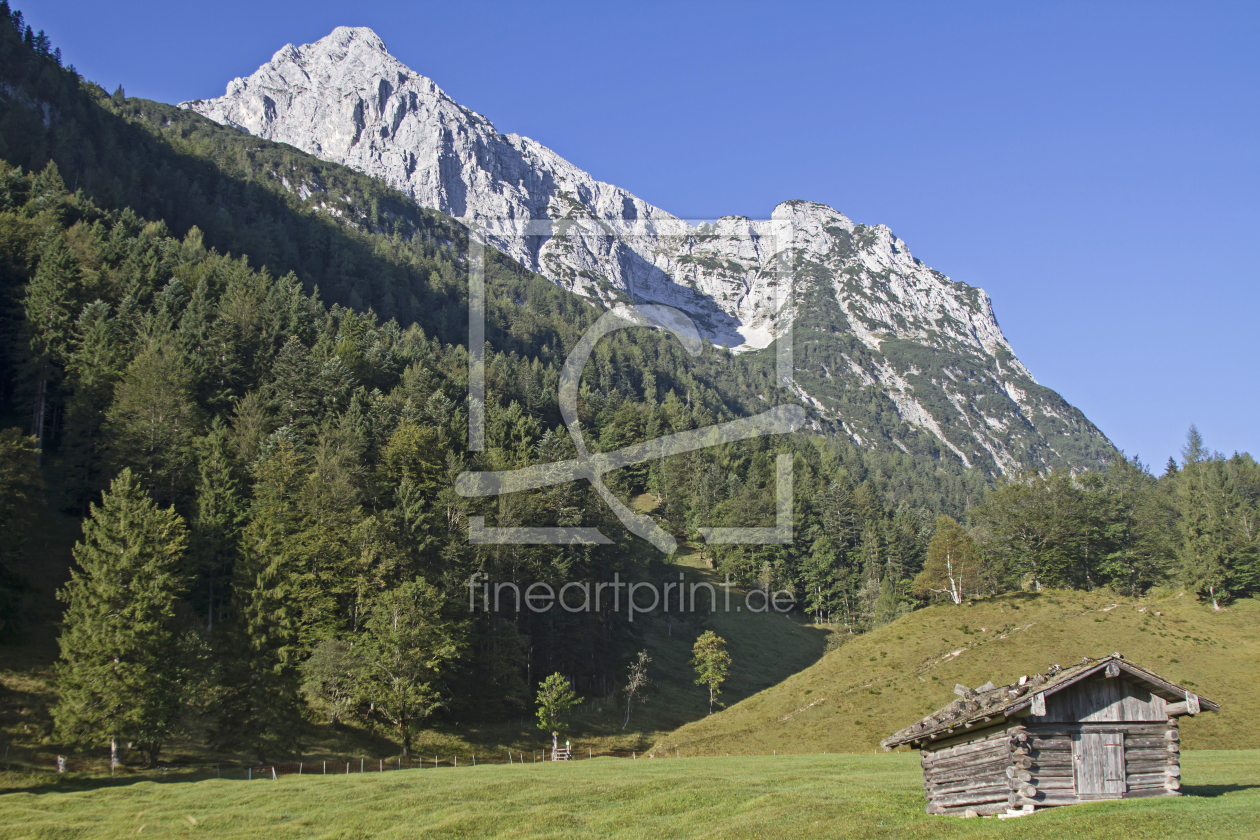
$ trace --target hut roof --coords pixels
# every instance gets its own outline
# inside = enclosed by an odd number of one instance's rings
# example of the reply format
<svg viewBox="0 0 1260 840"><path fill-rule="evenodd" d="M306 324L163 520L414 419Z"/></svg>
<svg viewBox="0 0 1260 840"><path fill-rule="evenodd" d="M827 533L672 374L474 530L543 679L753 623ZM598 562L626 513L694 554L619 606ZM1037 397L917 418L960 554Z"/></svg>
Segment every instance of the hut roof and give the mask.
<svg viewBox="0 0 1260 840"><path fill-rule="evenodd" d="M1065 668L1052 664L1044 674L1037 674L1030 678L1025 676L1010 685L996 686L991 682L974 689L959 685L954 688L958 699L908 727L882 740L881 745L887 750L909 743L953 733L959 727L969 728L998 716L1009 718L1031 705L1033 696L1039 692L1048 696L1095 674L1114 663L1119 672L1126 673L1130 681L1140 685L1156 695L1175 702L1185 699L1191 692L1123 658L1121 654L1116 653L1096 660L1086 657L1078 664ZM1217 712L1220 705L1205 698L1199 697L1201 709Z"/></svg>

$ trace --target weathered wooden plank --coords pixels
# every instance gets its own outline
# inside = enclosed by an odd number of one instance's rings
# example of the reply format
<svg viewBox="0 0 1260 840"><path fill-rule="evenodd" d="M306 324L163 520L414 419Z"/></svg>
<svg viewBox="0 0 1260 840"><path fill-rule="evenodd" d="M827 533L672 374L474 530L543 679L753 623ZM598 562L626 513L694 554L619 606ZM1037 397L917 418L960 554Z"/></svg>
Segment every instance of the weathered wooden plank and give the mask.
<svg viewBox="0 0 1260 840"><path fill-rule="evenodd" d="M964 742L953 744L947 747L929 748L928 755L943 758L952 758L972 753L979 749L984 749L999 743L1004 744L1012 740L1004 729L981 738L974 738Z"/></svg>
<svg viewBox="0 0 1260 840"><path fill-rule="evenodd" d="M1039 791L1066 790L1074 790L1074 780L1070 777L1057 777L1055 778L1040 778L1036 780L1035 789Z"/></svg>
<svg viewBox="0 0 1260 840"><path fill-rule="evenodd" d="M1010 762L1011 754L1004 749L977 752L971 755L931 762L920 762L925 772L932 771L945 772L956 769L1001 761Z"/></svg>
<svg viewBox="0 0 1260 840"><path fill-rule="evenodd" d="M1009 738L1003 733L1001 737L987 738L930 751L929 759L945 759L958 757L989 749L1008 748Z"/></svg>
<svg viewBox="0 0 1260 840"><path fill-rule="evenodd" d="M1005 773L1010 764L1008 759L972 766L968 766L941 771L935 769L925 772L924 776L926 781L935 784L942 784L969 778L977 778L990 775L995 776Z"/></svg>
<svg viewBox="0 0 1260 840"><path fill-rule="evenodd" d="M1028 743L1031 750L1071 750L1071 738L1065 737L1048 738L1034 737Z"/></svg>
<svg viewBox="0 0 1260 840"><path fill-rule="evenodd" d="M1009 802L1009 792L1007 788L987 790L934 798L931 804L944 808L983 804L993 802Z"/></svg>
<svg viewBox="0 0 1260 840"><path fill-rule="evenodd" d="M1023 758L1033 767L1054 767L1058 764L1072 764L1072 753L1066 751L1059 753L1046 753L1036 757L1030 756L1017 756L1017 758Z"/></svg>
<svg viewBox="0 0 1260 840"><path fill-rule="evenodd" d="M1135 749L1131 747L1126 750L1126 761L1156 760L1165 761L1178 761L1176 753L1171 753L1166 749L1153 748L1147 749Z"/></svg>
<svg viewBox="0 0 1260 840"><path fill-rule="evenodd" d="M1008 749L1004 747L979 751L968 755L921 762L921 766L926 770L932 769L943 770L1001 760L1009 760L1011 755Z"/></svg>
<svg viewBox="0 0 1260 840"><path fill-rule="evenodd" d="M955 733L943 733L934 740L929 742L925 745L933 752L967 746L982 740L997 740L1004 739L1011 726L1004 720L999 717L981 731L976 730L966 731L960 729Z"/></svg>
<svg viewBox="0 0 1260 840"><path fill-rule="evenodd" d="M989 816L1004 813L1010 805L1004 800L996 803L985 803L973 806L962 806L947 808L931 805L927 809L927 813L933 815L939 815L962 816L968 810L973 810L980 816Z"/></svg>
<svg viewBox="0 0 1260 840"><path fill-rule="evenodd" d="M946 773L933 773L924 775L925 784L949 784L960 781L977 780L989 778L1006 778L1006 764L991 764L972 768L959 768Z"/></svg>
<svg viewBox="0 0 1260 840"><path fill-rule="evenodd" d="M952 752L933 754L920 760L925 766L962 759L969 759L987 753L1009 754L1010 748L1007 742L1003 741L988 741L977 744L973 749L957 753Z"/></svg>
<svg viewBox="0 0 1260 840"><path fill-rule="evenodd" d="M942 796L964 793L973 793L999 789L1006 791L1010 789L1006 779L989 778L989 779L956 782L948 785L930 786L927 790L928 796L934 800Z"/></svg>
<svg viewBox="0 0 1260 840"><path fill-rule="evenodd" d="M1083 731L1098 732L1122 732L1128 735L1161 736L1167 729L1170 722L1116 723L1107 723L1038 725L1028 727L1028 732L1031 737L1071 737L1079 734Z"/></svg>
<svg viewBox="0 0 1260 840"><path fill-rule="evenodd" d="M1126 761L1126 766L1130 773L1137 772L1163 772L1171 767L1176 768L1180 766L1175 762L1170 762L1166 760L1144 760L1140 761Z"/></svg>
<svg viewBox="0 0 1260 840"><path fill-rule="evenodd" d="M1179 743L1179 735L1174 730L1156 737L1154 736L1146 736L1130 737L1126 738L1128 746L1135 749L1167 749L1170 743ZM1172 735L1177 737L1170 739L1165 735Z"/></svg>
<svg viewBox="0 0 1260 840"><path fill-rule="evenodd" d="M1131 787L1140 786L1152 786L1157 784L1162 786L1166 786L1168 780L1171 778L1161 773L1151 773L1149 774L1134 774L1126 777L1126 784Z"/></svg>
<svg viewBox="0 0 1260 840"><path fill-rule="evenodd" d="M1072 780L1075 776L1071 769L1055 772L1039 772L1032 775L1032 783L1038 786L1045 780L1064 779Z"/></svg>
<svg viewBox="0 0 1260 840"><path fill-rule="evenodd" d="M1005 779L990 778L981 780L965 780L943 785L924 785L924 791L929 798L966 792L981 791L999 788L1009 789L1009 782Z"/></svg>
<svg viewBox="0 0 1260 840"><path fill-rule="evenodd" d="M1130 791L1123 797L1127 799L1134 798L1143 798L1159 796L1178 796L1181 794L1176 791L1170 791L1162 787L1160 788L1144 788Z"/></svg>

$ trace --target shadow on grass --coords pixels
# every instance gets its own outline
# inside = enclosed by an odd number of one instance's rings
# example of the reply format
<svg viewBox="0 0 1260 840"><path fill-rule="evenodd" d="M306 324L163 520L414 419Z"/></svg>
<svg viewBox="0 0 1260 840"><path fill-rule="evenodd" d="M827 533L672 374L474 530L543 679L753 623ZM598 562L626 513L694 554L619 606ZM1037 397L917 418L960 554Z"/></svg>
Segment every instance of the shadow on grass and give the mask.
<svg viewBox="0 0 1260 840"><path fill-rule="evenodd" d="M1183 785L1181 789L1181 795L1208 798L1214 798L1222 796L1228 793L1260 788L1260 784L1225 784L1221 785Z"/></svg>
<svg viewBox="0 0 1260 840"><path fill-rule="evenodd" d="M129 786L145 782L164 784L199 782L218 778L213 769L197 768L167 772L166 776L131 774L113 777L105 776L66 774L41 783L27 784L22 783L23 776L14 771L6 775L18 777L18 784L0 777L0 796L18 793L41 794L80 792ZM233 768L229 771L224 771L222 778L246 780L246 770ZM41 775L49 771L39 771Z"/></svg>

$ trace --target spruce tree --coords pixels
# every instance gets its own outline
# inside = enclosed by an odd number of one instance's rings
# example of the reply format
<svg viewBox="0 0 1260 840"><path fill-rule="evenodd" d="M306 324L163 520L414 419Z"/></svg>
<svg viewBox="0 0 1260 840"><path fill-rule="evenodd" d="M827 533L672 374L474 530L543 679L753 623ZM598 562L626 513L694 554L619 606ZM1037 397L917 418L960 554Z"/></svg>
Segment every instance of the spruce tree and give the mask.
<svg viewBox="0 0 1260 840"><path fill-rule="evenodd" d="M60 641L61 657L55 669L60 699L53 712L59 737L77 744L110 743L112 764L118 761L118 741L133 741L152 765L175 728L183 708L185 673L175 606L186 586L180 571L188 535L183 520L173 509L159 510L131 470L124 470L112 483L100 506L92 505L84 526L83 540L73 547L77 568L58 597L67 604Z"/></svg>
<svg viewBox="0 0 1260 840"><path fill-rule="evenodd" d="M300 490L307 465L291 433L284 428L267 440L257 470L258 481L250 520L242 535L232 577L231 615L225 642L218 647L221 657L221 690L215 738L221 746L249 750L261 763L278 754L289 753L299 745L306 725L304 706L299 696L301 681L298 665L309 647L303 644L305 614L302 596L311 581L302 569L300 547L294 537L301 521L293 499Z"/></svg>
<svg viewBox="0 0 1260 840"><path fill-rule="evenodd" d="M236 555L239 533L245 518L244 507L233 465L231 433L221 417L215 417L208 434L194 442L199 458L199 480L197 489L193 525L196 565L205 587L207 621L206 629L213 632L216 607L224 598L224 580L230 576Z"/></svg>
<svg viewBox="0 0 1260 840"><path fill-rule="evenodd" d="M155 497L167 502L182 500L192 483L195 458L192 443L202 424L202 415L192 396L191 378L172 342L160 340L153 342L133 360L115 389L114 401L107 414L105 429L111 440L115 464L135 468Z"/></svg>
<svg viewBox="0 0 1260 840"><path fill-rule="evenodd" d="M105 413L114 397L114 386L126 362L126 347L122 332L115 320L110 317L110 306L99 299L84 307L77 320L72 352L66 366L71 395L67 404L65 440L63 447L67 462L66 493L75 504L85 510L88 499L102 490L101 463L105 442L101 433Z"/></svg>
<svg viewBox="0 0 1260 840"><path fill-rule="evenodd" d="M47 422L49 384L56 371L55 365L65 362L73 329L72 303L79 277L78 263L60 234L47 239L41 248L39 264L26 290L23 305L35 366L35 396L31 430L41 451Z"/></svg>
<svg viewBox="0 0 1260 840"><path fill-rule="evenodd" d="M1226 554L1225 524L1222 520L1217 502L1223 489L1219 485L1219 472L1196 427L1191 424L1183 452L1183 463L1178 482L1184 583L1188 589L1212 602L1214 609L1219 610L1221 602L1229 599L1229 566Z"/></svg>

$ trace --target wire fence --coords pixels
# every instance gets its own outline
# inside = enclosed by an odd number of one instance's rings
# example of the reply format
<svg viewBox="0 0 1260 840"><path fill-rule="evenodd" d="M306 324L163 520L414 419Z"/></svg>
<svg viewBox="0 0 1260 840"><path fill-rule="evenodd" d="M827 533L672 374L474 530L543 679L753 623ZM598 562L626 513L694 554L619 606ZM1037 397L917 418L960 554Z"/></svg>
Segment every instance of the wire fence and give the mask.
<svg viewBox="0 0 1260 840"><path fill-rule="evenodd" d="M381 757L319 758L272 764L200 764L160 763L154 767L121 766L114 772L98 758L89 759L77 756L58 756L54 758L27 756L21 759L5 754L0 766L7 775L27 777L26 784L56 783L68 777L113 777L117 780L192 781L211 779L260 780L276 780L283 776L300 775L342 775L407 770L461 770L490 765L522 767L552 762L552 752L549 748L528 750L504 749L489 752ZM634 760L646 757L643 751L573 746L567 760L589 760L599 758L620 758ZM0 783L0 791L12 786Z"/></svg>

